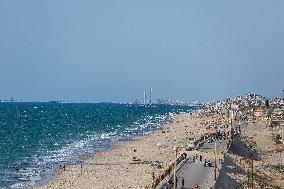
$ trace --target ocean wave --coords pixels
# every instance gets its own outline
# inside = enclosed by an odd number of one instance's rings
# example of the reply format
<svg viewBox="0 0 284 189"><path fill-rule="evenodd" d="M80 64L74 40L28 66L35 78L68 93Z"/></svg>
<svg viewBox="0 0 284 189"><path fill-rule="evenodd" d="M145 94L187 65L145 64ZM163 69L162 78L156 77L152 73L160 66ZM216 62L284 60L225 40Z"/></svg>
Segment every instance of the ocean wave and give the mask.
<svg viewBox="0 0 284 189"><path fill-rule="evenodd" d="M50 149L44 146L47 144L38 143L44 147L38 149L38 153L33 156L23 160L19 160L14 163L13 167L9 167L5 169L0 170L0 180L3 179L0 183L0 189L23 189L32 187L36 185L41 184L50 179L53 171L60 165L65 164L72 164L80 163L81 161L78 157L94 153L111 148L115 142L131 137L139 135L146 135L151 133L160 128L162 124L171 122L171 117L176 114L173 112L161 114L145 115L134 121L125 123L121 122L115 125L107 124L100 126L104 129L93 131L86 130L86 132L70 133L65 133L72 137L78 135L80 139L71 140L65 143L57 140L53 141L54 149ZM41 110L42 107L38 106L36 108L38 112L47 112L47 110ZM91 114L87 116L91 123L93 122ZM55 133L50 133L45 137L52 137ZM26 115L28 110L23 113ZM63 114L67 116L67 113L61 113ZM73 114L68 113L68 116ZM71 126L71 123L66 124ZM57 123L59 118L59 117L56 121Z"/></svg>

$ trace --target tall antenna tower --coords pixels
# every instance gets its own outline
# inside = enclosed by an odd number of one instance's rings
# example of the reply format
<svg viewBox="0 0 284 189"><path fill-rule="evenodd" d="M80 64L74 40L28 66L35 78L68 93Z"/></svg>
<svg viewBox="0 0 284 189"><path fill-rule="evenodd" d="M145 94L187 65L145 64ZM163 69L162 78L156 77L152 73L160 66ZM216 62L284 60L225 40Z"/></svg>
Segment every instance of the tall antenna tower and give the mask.
<svg viewBox="0 0 284 189"><path fill-rule="evenodd" d="M145 89L144 91L144 104L148 103L147 102L147 95Z"/></svg>
<svg viewBox="0 0 284 189"><path fill-rule="evenodd" d="M149 92L149 102L151 105L152 101L152 87L151 85Z"/></svg>

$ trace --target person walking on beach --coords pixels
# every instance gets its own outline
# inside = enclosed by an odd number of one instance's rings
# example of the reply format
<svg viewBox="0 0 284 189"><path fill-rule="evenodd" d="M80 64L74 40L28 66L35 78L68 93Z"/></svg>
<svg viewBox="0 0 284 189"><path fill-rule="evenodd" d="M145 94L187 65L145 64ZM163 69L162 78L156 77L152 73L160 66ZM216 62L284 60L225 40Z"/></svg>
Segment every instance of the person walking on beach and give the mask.
<svg viewBox="0 0 284 189"><path fill-rule="evenodd" d="M186 160L187 156L187 154L185 152L183 155L183 159Z"/></svg>
<svg viewBox="0 0 284 189"><path fill-rule="evenodd" d="M176 188L178 186L178 182L179 182L178 178L176 178L176 186L175 184Z"/></svg>
<svg viewBox="0 0 284 189"><path fill-rule="evenodd" d="M202 162L202 155L200 155L200 162Z"/></svg>

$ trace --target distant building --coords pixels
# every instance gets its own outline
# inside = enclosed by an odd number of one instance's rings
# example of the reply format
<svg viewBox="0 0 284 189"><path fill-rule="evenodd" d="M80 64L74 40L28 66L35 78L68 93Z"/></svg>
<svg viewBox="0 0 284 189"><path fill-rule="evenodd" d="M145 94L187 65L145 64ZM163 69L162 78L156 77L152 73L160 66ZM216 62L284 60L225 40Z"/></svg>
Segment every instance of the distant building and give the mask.
<svg viewBox="0 0 284 189"><path fill-rule="evenodd" d="M254 111L254 116L257 117L266 117L266 112L268 111L264 108L259 108L255 110Z"/></svg>
<svg viewBox="0 0 284 189"><path fill-rule="evenodd" d="M274 109L273 112L273 117L284 118L284 108L279 109L281 108L277 109Z"/></svg>

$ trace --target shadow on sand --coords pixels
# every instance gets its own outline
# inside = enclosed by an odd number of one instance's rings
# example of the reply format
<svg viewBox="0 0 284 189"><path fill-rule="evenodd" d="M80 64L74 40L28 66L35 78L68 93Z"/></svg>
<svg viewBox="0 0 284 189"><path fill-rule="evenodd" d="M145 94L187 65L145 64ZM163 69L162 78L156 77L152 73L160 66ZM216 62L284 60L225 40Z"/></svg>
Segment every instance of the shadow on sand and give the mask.
<svg viewBox="0 0 284 189"><path fill-rule="evenodd" d="M224 163L219 173L219 177L217 179L214 189L233 189L242 188L241 185L231 178L229 175L230 174L234 172L237 172L244 173L243 169L242 171L242 168L235 164L232 158L226 155L224 161Z"/></svg>
<svg viewBox="0 0 284 189"><path fill-rule="evenodd" d="M216 182L214 189L238 189L243 188L241 183L236 182L235 180L231 178L230 174L234 174L239 173L237 174L245 175L245 170L244 170L238 165L234 162L233 158L229 157L231 156L226 155L224 161L224 163L220 171L219 176ZM253 150L247 147L240 137L236 137L234 141L232 143L228 151L229 154L232 154L240 156L244 158L248 158L249 157L253 154L257 155L256 154Z"/></svg>
<svg viewBox="0 0 284 189"><path fill-rule="evenodd" d="M217 179L214 189L241 189L246 187L244 183L239 183L235 181L237 180L232 179L230 175L233 174L238 174L242 175L246 177L247 175L246 171L241 167L234 162L233 158L227 155L226 154L224 161L224 163L219 173L219 177ZM248 158L252 158L257 161L261 160L260 156L258 155L256 151L246 146L244 142L239 138L241 137L237 137L232 143L230 149L228 150L228 154L238 155L239 156L245 159ZM269 186L272 188L276 188L278 187L271 186L271 182L273 178L272 178L265 174L260 172L255 172L254 175L254 179L259 185L262 188Z"/></svg>

